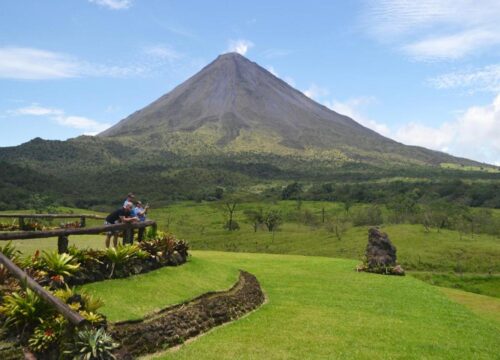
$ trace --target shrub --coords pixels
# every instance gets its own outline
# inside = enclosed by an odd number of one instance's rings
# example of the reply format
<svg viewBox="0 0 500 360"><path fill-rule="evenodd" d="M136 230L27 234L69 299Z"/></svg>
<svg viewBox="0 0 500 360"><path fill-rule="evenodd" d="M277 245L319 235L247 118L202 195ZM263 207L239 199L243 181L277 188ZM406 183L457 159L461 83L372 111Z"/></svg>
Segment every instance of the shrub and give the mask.
<svg viewBox="0 0 500 360"><path fill-rule="evenodd" d="M59 254L56 252L48 252L44 251L41 260L42 267L47 271L49 275L54 281L64 283L64 276L70 276L78 271L80 267L80 264L76 262L75 258L70 255L65 253Z"/></svg>
<svg viewBox="0 0 500 360"><path fill-rule="evenodd" d="M82 360L101 359L99 360L116 359L111 352L119 346L116 342L115 343L111 336L105 332L103 328L96 330L84 330L77 333L73 349L69 353L74 359Z"/></svg>
<svg viewBox="0 0 500 360"><path fill-rule="evenodd" d="M62 315L59 315L55 317L46 321L43 321L40 325L36 327L33 333L28 342L29 347L33 352L38 353L47 353L51 348L53 349L58 346L60 341L61 341L67 325L66 321Z"/></svg>
<svg viewBox="0 0 500 360"><path fill-rule="evenodd" d="M106 258L110 261L111 265L111 269L110 273L109 278L112 278L116 270L121 271L130 261L138 256L139 248L137 245L120 245L120 244L116 247L108 248L105 252Z"/></svg>
<svg viewBox="0 0 500 360"><path fill-rule="evenodd" d="M370 206L359 209L353 216L352 220L354 226L362 226L367 225L374 226L379 225L383 223L382 211L378 206L374 205L375 206Z"/></svg>
<svg viewBox="0 0 500 360"><path fill-rule="evenodd" d="M15 292L4 297L2 306L0 306L0 313L6 317L5 325L9 327L16 327L23 332L26 327L31 327L40 324L43 320L43 318L52 313L52 309L34 292L28 288L24 293L19 292Z"/></svg>

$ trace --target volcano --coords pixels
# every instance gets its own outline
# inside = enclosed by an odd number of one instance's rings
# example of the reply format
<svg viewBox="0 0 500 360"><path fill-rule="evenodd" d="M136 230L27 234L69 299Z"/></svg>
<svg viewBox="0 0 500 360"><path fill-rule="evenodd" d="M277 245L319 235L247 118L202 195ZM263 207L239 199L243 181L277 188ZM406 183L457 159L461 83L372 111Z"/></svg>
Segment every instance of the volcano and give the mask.
<svg viewBox="0 0 500 360"><path fill-rule="evenodd" d="M465 159L458 159L447 154L413 146L406 146L381 135L350 118L340 114L312 100L262 67L237 53L227 53L220 56L189 79L149 105L129 116L99 135L108 138L135 138L146 144L153 142L175 152L204 151L235 152L242 151L296 154L329 154L339 159L407 162L435 165L445 162L458 163L474 163Z"/></svg>

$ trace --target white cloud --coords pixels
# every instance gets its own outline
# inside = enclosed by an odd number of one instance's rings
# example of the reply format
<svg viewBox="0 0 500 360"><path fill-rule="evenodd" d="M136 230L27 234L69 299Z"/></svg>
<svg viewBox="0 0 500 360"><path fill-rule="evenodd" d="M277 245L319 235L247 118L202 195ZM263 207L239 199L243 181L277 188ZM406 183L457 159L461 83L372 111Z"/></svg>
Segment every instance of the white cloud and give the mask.
<svg viewBox="0 0 500 360"><path fill-rule="evenodd" d="M29 79L35 80L46 79L69 78L78 76L78 63L73 59L65 55L48 51L30 48L25 48L8 47L4 48L0 48L0 78Z"/></svg>
<svg viewBox="0 0 500 360"><path fill-rule="evenodd" d="M32 48L10 47L0 48L0 78L28 80L36 80L59 79L90 76L95 77L126 77L139 75L149 71L144 65L137 65L123 66L99 64L83 61L71 56L65 54Z"/></svg>
<svg viewBox="0 0 500 360"><path fill-rule="evenodd" d="M439 89L450 89L459 88L466 89L471 92L480 91L500 92L500 63L479 68L446 73L430 79L428 79L428 83L432 86Z"/></svg>
<svg viewBox="0 0 500 360"><path fill-rule="evenodd" d="M363 18L363 24L369 33L381 41L397 47L417 60L450 60L462 58L474 54L478 51L491 49L500 44L500 2L496 0L421 0L417 1L399 0L373 0L366 2L366 7Z"/></svg>
<svg viewBox="0 0 500 360"><path fill-rule="evenodd" d="M236 52L242 55L246 54L250 48L254 47L254 45L251 41L243 39L240 39L236 40L230 40L229 43L228 50L226 51L232 52Z"/></svg>
<svg viewBox="0 0 500 360"><path fill-rule="evenodd" d="M498 94L490 105L482 106L475 106L471 107L453 121L447 122L437 127L431 127L416 123L408 124L400 128L395 132L394 137L397 140L407 144L422 146L437 150L445 151L455 155L478 160L492 164L500 162L500 118L500 94Z"/></svg>
<svg viewBox="0 0 500 360"><path fill-rule="evenodd" d="M343 115L345 115L353 119L364 126L373 130L380 134L386 136L390 136L391 132L387 125L378 122L363 115L361 110L365 105L373 104L377 100L373 97L358 97L349 99L343 102L337 100L325 101L324 105L337 112Z"/></svg>
<svg viewBox="0 0 500 360"><path fill-rule="evenodd" d="M326 96L329 95L329 90L325 88L313 83L314 84L311 84L307 90L303 91L304 95L308 97L317 101Z"/></svg>
<svg viewBox="0 0 500 360"><path fill-rule="evenodd" d="M497 33L490 31L479 29L475 29L447 36L443 36L433 37L415 42L408 45L403 46L403 50L417 60L431 61L453 59L458 59L470 54L475 53L481 49L490 46L495 45L500 43L500 32Z"/></svg>
<svg viewBox="0 0 500 360"><path fill-rule="evenodd" d="M82 130L85 134L98 133L103 131L111 126L112 124L102 123L95 120L80 116L66 115L62 109L43 107L35 104L30 106L9 111L8 114L18 116L37 116L46 118L51 120L62 126Z"/></svg>
<svg viewBox="0 0 500 360"><path fill-rule="evenodd" d="M89 0L89 2L94 3L100 6L105 7L112 10L121 10L130 8L132 5L132 0Z"/></svg>

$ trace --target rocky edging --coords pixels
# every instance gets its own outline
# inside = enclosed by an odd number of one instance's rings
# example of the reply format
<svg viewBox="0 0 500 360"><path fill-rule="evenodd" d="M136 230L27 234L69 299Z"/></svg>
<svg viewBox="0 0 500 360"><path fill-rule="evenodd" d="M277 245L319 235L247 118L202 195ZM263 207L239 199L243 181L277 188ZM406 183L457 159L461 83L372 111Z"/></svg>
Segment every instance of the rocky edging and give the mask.
<svg viewBox="0 0 500 360"><path fill-rule="evenodd" d="M189 339L207 331L214 327L238 318L260 306L265 300L264 294L256 277L248 272L240 271L239 281L228 291L206 293L190 301L166 308L157 313L140 320L115 323L110 326L109 330L114 339L120 342L121 346L116 352L117 359L133 359L141 355L152 353L180 344Z"/></svg>

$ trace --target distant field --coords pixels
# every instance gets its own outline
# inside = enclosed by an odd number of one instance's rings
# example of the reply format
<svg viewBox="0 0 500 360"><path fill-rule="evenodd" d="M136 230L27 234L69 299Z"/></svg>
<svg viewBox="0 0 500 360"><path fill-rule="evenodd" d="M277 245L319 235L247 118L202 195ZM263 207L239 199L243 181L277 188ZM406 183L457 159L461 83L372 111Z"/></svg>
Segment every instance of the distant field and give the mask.
<svg viewBox="0 0 500 360"><path fill-rule="evenodd" d="M262 204L246 203L238 206L235 217L240 225L240 230L231 232L223 229L225 218L224 212L215 203L201 203L183 202L164 208L151 210L151 217L158 220L160 228L170 230L180 238L188 240L194 249L200 249L242 252L257 252L325 256L356 259L362 259L367 241L367 226L349 228L339 241L326 224L307 225L294 221L286 220L279 230L273 234L264 229L254 232L252 225L245 219L244 210L258 207L279 209L285 217L294 210L297 205L295 201L283 201L276 204ZM451 271L479 273L500 272L500 239L490 235L460 236L459 232L446 230L426 232L422 225L399 224L382 226L398 249L399 261L408 269L426 271ZM329 202L302 202L301 211L307 210L320 219L323 207L327 217L341 211L341 204Z"/></svg>
<svg viewBox="0 0 500 360"><path fill-rule="evenodd" d="M245 203L236 205L235 219L240 225L240 230L231 232L224 229L225 215L221 205L214 202L180 202L167 207L151 210L149 218L157 220L160 229L172 231L178 238L188 240L193 249L261 253L294 254L354 259L360 262L363 257L367 241L368 226L351 227L338 239L328 223L335 215L344 211L341 204L330 202L310 202L283 201L275 203ZM399 261L407 270L418 271L421 279L437 285L452 287L489 295L498 296L500 265L500 239L494 236L482 234L471 236L461 235L455 231L446 230L426 232L422 225L399 224L382 226L397 247ZM284 222L274 234L261 227L255 233L252 225L244 214L244 210L259 208L280 210L284 218ZM25 253L32 253L37 249L57 249L56 238L46 239L15 241L16 246ZM104 248L104 235L89 235L87 236L70 236L70 243L81 247ZM315 219L315 224L308 225L293 217L299 205L302 213L309 212ZM89 225L99 225L102 221L89 221ZM322 223L322 208L325 208L325 223ZM494 216L500 216L500 211L493 211ZM72 209L76 213L89 211ZM358 204L349 211L356 211Z"/></svg>

